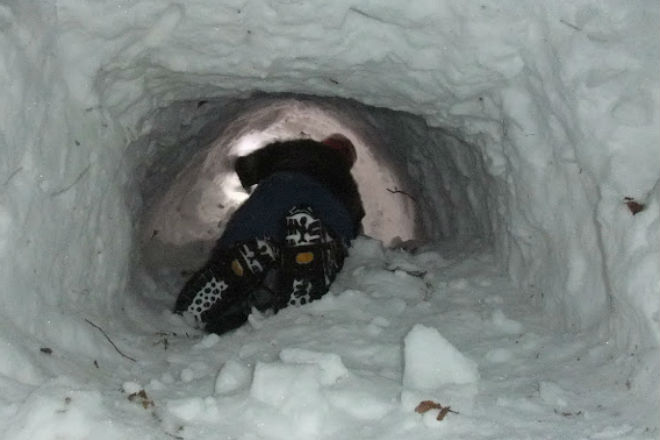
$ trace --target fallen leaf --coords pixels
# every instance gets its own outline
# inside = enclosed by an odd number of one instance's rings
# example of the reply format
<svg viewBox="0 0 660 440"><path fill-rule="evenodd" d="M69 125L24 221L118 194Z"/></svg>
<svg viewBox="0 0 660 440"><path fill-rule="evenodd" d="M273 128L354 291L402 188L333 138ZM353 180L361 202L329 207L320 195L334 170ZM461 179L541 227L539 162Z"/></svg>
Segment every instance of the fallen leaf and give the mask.
<svg viewBox="0 0 660 440"><path fill-rule="evenodd" d="M629 197L625 197L624 199L625 203L628 207L632 214L633 215L635 215L645 209L645 205L638 202L633 199L634 198Z"/></svg>
<svg viewBox="0 0 660 440"><path fill-rule="evenodd" d="M128 396L128 400L132 402L136 402L141 403L144 409L155 406L153 400L149 399L148 395L144 389L140 390L140 391L133 393Z"/></svg>
<svg viewBox="0 0 660 440"><path fill-rule="evenodd" d="M423 414L431 410L438 409L440 410L435 420L441 421L445 418L448 413L460 414L457 412L452 410L450 406L443 406L442 404L429 400L420 402L414 410L418 413Z"/></svg>
<svg viewBox="0 0 660 440"><path fill-rule="evenodd" d="M439 421L442 421L445 417L451 410L452 409L448 406L441 408L438 415L436 419Z"/></svg>
<svg viewBox="0 0 660 440"><path fill-rule="evenodd" d="M433 409L441 409L443 408L441 404L428 400L419 403L415 410L418 413L423 414Z"/></svg>

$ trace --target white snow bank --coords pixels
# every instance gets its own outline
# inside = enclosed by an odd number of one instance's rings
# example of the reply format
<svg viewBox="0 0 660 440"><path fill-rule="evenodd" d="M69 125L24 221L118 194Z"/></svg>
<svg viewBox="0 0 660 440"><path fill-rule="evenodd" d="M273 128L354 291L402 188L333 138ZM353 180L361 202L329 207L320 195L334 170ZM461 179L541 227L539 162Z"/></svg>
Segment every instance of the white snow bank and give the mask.
<svg viewBox="0 0 660 440"><path fill-rule="evenodd" d="M659 4L650 0L622 4L616 0L567 2L503 1L388 2L356 5L350 1L216 3L208 0L164 4L154 0L132 2L24 1L0 5L0 82L4 94L0 106L0 290L3 342L11 346L12 360L1 364L11 392L24 393L21 382L36 383L42 371L57 374L58 368L34 354L42 346L79 357L85 365L117 355L101 332L84 321L87 317L108 333L121 350L135 341L131 336L170 328L160 312L172 303L169 297L156 304L126 289L140 198L133 174L140 161L125 149L130 142L154 129L151 116L157 108L179 100L245 96L249 91L290 92L355 99L361 103L411 113L386 115L372 124L387 134L382 146L418 180L430 237L479 235L494 242L499 258L518 286L520 300L542 303L547 321L570 331L597 327L625 353L637 353L660 344L660 204L660 131ZM645 207L633 216L627 197ZM24 361L33 367L17 368Z"/></svg>

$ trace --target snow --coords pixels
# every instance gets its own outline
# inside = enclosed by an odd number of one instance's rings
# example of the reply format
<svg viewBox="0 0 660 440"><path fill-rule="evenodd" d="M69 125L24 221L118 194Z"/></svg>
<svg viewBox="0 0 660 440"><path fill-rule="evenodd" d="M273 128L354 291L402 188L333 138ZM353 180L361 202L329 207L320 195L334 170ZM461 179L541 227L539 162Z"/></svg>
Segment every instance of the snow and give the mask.
<svg viewBox="0 0 660 440"><path fill-rule="evenodd" d="M447 383L463 384L477 382L479 378L478 367L476 363L463 355L435 329L416 324L404 339L404 363L403 386L422 390L438 388Z"/></svg>
<svg viewBox="0 0 660 440"><path fill-rule="evenodd" d="M492 316L492 320L494 325L504 332L511 334L519 334L523 332L523 328L521 324L514 320L510 319L506 317L501 309L494 309Z"/></svg>
<svg viewBox="0 0 660 440"><path fill-rule="evenodd" d="M658 439L660 340L660 41L658 37L659 5L651 0L552 2L522 1L331 2L137 1L23 1L0 5L0 297L0 437L9 439L228 438L522 438ZM176 269L190 269L208 248L208 243L148 248L150 208L170 190L180 197L193 181L183 179L185 165L206 166L195 189L222 187L233 201L241 197L218 170L247 134L314 128L318 137L340 126L361 140L361 179L371 183L370 232L389 234L385 244L362 236L329 295L319 302L273 315L254 314L246 326L222 337L200 333L169 312L181 280ZM416 414L417 403L429 399L455 410L438 422L438 409ZM277 106L300 108L290 126L267 116ZM194 210L218 201L193 191L184 205ZM181 236L218 234L213 229L171 229ZM467 374L470 383L441 383L441 379ZM633 216L626 197L645 206ZM438 348L427 353L414 348L416 341ZM441 359L445 372L422 369ZM201 214L225 216L231 211L215 208ZM391 183L406 193L381 191Z"/></svg>
<svg viewBox="0 0 660 440"><path fill-rule="evenodd" d="M280 352L280 358L284 363L295 364L311 364L317 367L319 379L319 382L324 385L332 385L348 374L346 367L343 364L340 357L334 353L324 353L307 350L292 348L286 348Z"/></svg>
<svg viewBox="0 0 660 440"><path fill-rule="evenodd" d="M248 366L235 359L229 359L221 368L215 381L215 392L218 394L224 394L231 393L245 386L251 382L252 376L252 371Z"/></svg>

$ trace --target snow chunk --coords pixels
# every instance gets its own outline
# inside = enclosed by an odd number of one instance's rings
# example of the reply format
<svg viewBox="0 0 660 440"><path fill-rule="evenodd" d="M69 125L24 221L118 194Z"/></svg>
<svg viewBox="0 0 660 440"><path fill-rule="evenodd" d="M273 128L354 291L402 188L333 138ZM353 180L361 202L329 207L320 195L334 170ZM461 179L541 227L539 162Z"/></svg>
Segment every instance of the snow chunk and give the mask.
<svg viewBox="0 0 660 440"><path fill-rule="evenodd" d="M219 335L215 334L216 333L212 333L208 335L207 335L198 343L194 345L195 350L196 349L208 349L213 347L214 346L221 340Z"/></svg>
<svg viewBox="0 0 660 440"><path fill-rule="evenodd" d="M407 273L410 275L420 277L424 276L427 272L427 270L419 265L418 265L413 262L408 260L408 255L401 253L397 253L392 256L391 262L387 266L387 270L393 272L398 271L402 271Z"/></svg>
<svg viewBox="0 0 660 440"><path fill-rule="evenodd" d="M358 274L361 268L365 266L369 267L374 266L380 267L385 257L385 251L382 242L365 236L359 236L352 242L350 256L345 262L343 271L354 275Z"/></svg>
<svg viewBox="0 0 660 440"><path fill-rule="evenodd" d="M137 393L145 388L141 385L135 382L129 381L123 383L122 388L123 392L127 394L132 394Z"/></svg>
<svg viewBox="0 0 660 440"><path fill-rule="evenodd" d="M239 389L246 385L251 380L251 369L246 365L237 360L231 359L225 363L219 372L215 384L215 393L220 394L230 393Z"/></svg>
<svg viewBox="0 0 660 440"><path fill-rule="evenodd" d="M280 363L271 363L257 362L250 391L251 396L264 403L274 406L283 406L290 402L294 401L297 395L312 394L319 389L319 383L317 379L317 369L315 366L301 365L287 365Z"/></svg>
<svg viewBox="0 0 660 440"><path fill-rule="evenodd" d="M377 336L381 334L384 328L390 326L390 321L383 317L378 316L373 318L371 322L366 326L366 333L372 336Z"/></svg>
<svg viewBox="0 0 660 440"><path fill-rule="evenodd" d="M320 383L323 385L331 385L335 383L340 379L348 375L348 371L344 365L339 355L332 353L326 353L318 352L297 348L285 348L280 353L280 358L284 363L311 364L318 366L320 373Z"/></svg>
<svg viewBox="0 0 660 440"><path fill-rule="evenodd" d="M308 438L319 435L322 431L322 423L329 408L327 401L320 391L319 370L318 365L311 365L272 363L258 362L255 367L254 375L250 393L252 397L268 405L278 408L280 412L289 419L291 425L300 436Z"/></svg>
<svg viewBox="0 0 660 440"><path fill-rule="evenodd" d="M464 384L477 382L479 378L478 368L476 363L463 355L452 345L435 329L418 324L409 332L404 341L404 364L403 385L407 387L423 390L429 390L436 389L445 384Z"/></svg>
<svg viewBox="0 0 660 440"><path fill-rule="evenodd" d="M385 251L382 242L367 236L361 235L356 238L352 243L351 250L351 257L359 256L366 259L379 260L384 260Z"/></svg>
<svg viewBox="0 0 660 440"><path fill-rule="evenodd" d="M493 312L492 317L493 324L503 332L509 334L518 334L522 332L523 328L522 324L517 321L510 319L506 317L501 309L498 309Z"/></svg>

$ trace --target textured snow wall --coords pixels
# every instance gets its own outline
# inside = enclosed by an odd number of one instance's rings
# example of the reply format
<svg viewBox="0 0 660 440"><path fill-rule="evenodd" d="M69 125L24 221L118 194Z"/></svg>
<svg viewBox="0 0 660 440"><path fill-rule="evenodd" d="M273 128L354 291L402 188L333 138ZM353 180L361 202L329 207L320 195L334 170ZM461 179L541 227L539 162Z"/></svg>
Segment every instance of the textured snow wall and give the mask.
<svg viewBox="0 0 660 440"><path fill-rule="evenodd" d="M9 358L29 358L12 340L58 338L51 329L85 326L81 311L122 319L139 206L133 173L139 160L127 150L132 141L151 131L150 114L178 100L245 96L255 90L347 98L369 105L405 112L421 117L393 116L388 149L426 191L428 203L436 203L425 222L432 236L475 233L493 241L505 266L521 288L521 299L533 298L543 305L547 319L574 331L596 325L624 347L657 346L660 339L659 217L659 100L658 5L652 1L521 2L517 1L323 2L211 2L199 0L178 3L138 2L22 1L0 6L0 85L0 260L2 313L0 340ZM93 343L89 332L72 332L80 339L64 342L73 353ZM29 382L39 371L4 371L16 362L7 362L0 372ZM633 216L625 197L644 205L644 210Z"/></svg>

